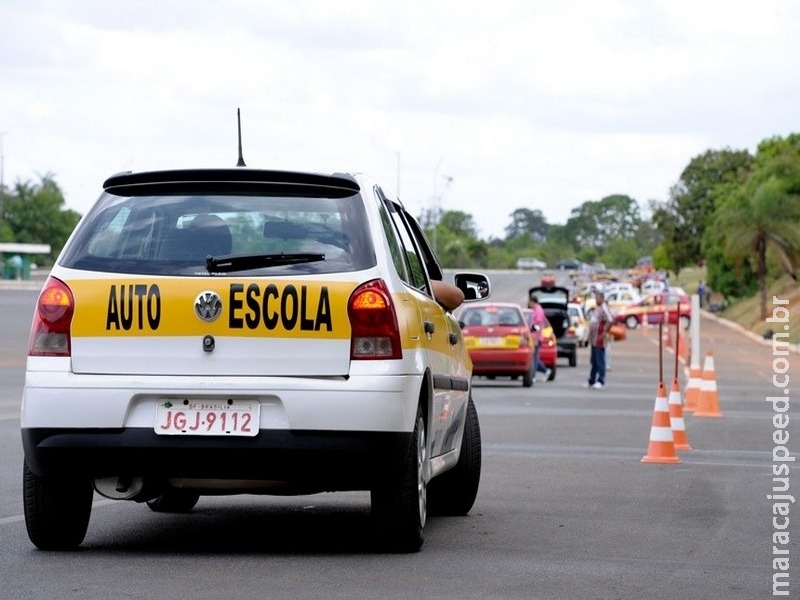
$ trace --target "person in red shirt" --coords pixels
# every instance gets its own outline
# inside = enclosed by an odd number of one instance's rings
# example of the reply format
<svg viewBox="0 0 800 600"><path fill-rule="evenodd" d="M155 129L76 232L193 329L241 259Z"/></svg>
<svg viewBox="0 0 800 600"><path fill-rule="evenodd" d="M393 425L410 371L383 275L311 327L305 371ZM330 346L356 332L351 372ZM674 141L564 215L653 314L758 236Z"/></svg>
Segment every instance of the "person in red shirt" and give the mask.
<svg viewBox="0 0 800 600"><path fill-rule="evenodd" d="M589 377L583 387L590 387L594 389L601 389L605 386L606 370L606 346L608 329L613 322L613 318L605 301L604 292L598 291L595 293L596 307L590 318L590 334L589 338L590 346L590 359L591 367Z"/></svg>

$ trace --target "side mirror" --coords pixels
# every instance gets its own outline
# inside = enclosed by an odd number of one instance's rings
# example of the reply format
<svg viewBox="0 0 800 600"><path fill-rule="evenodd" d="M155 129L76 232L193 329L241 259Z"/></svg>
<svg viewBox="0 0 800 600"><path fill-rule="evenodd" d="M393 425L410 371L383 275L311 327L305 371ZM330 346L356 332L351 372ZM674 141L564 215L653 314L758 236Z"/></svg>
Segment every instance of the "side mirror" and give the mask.
<svg viewBox="0 0 800 600"><path fill-rule="evenodd" d="M465 294L465 302L487 299L490 295L490 283L489 279L485 274L479 273L456 273L454 279L455 285Z"/></svg>

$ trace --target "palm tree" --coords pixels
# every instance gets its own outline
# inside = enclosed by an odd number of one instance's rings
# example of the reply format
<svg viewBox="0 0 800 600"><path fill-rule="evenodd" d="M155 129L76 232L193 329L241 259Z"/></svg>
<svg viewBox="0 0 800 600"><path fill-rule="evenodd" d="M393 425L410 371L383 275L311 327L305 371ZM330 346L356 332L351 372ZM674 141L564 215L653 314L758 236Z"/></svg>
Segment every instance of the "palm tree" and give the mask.
<svg viewBox="0 0 800 600"><path fill-rule="evenodd" d="M714 224L718 235L723 241L723 253L739 266L748 259L757 274L759 290L761 319L767 318L767 262L768 250L772 251L791 276L796 280L798 263L800 256L800 196L788 192L785 180L772 176L761 182L751 182L720 205L715 215Z"/></svg>

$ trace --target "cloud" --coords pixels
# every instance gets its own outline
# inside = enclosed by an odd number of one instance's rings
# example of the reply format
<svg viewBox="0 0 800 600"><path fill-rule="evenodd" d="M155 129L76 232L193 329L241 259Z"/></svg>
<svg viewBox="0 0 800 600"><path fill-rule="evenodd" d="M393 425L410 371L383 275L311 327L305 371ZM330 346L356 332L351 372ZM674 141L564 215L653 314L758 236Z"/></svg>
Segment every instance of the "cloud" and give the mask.
<svg viewBox="0 0 800 600"><path fill-rule="evenodd" d="M6 185L51 172L64 191L69 208L86 212L109 174L128 169L233 166L236 159L236 107L242 108L245 159L250 167L324 171L363 170L377 177L417 214L439 198L442 208L471 213L484 236L502 237L515 208L541 209L551 223L563 223L580 203L620 192L641 202L664 198L690 159L712 148L754 149L762 139L793 133L798 85L792 62L799 50L800 5L784 0L675 3L602 0L593 2L505 1L475 6L451 1L350 2L230 0L223 5L206 0L115 3L100 1L10 0L0 6L0 114Z"/></svg>

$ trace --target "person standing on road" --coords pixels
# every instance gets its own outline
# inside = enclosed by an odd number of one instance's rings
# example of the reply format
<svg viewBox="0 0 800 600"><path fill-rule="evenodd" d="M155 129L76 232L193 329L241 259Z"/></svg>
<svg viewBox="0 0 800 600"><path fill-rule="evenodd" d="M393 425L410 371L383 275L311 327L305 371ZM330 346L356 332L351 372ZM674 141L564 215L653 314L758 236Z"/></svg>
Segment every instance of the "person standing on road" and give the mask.
<svg viewBox="0 0 800 600"><path fill-rule="evenodd" d="M605 297L602 291L595 292L596 307L590 318L590 359L591 367L588 380L583 386L601 390L605 386L606 370L606 348L608 328L614 320L605 301Z"/></svg>
<svg viewBox="0 0 800 600"><path fill-rule="evenodd" d="M552 371L541 362L540 355L541 345L543 341L543 331L545 327L546 317L544 310L540 304L538 298L535 294L531 294L529 300L528 307L533 310L531 329L534 335L536 342L533 361L534 377L538 373L542 373L544 381L548 381Z"/></svg>

